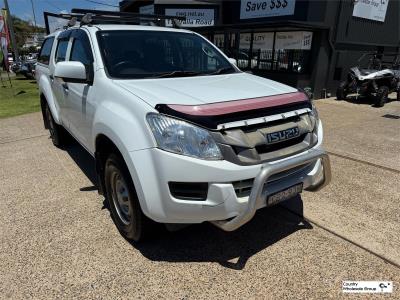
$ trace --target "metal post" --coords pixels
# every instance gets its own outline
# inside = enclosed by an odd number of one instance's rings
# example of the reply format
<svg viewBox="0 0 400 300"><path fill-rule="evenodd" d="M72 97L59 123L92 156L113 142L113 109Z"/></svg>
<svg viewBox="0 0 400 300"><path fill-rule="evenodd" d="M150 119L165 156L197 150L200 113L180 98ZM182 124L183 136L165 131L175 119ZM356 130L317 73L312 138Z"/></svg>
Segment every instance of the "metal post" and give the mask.
<svg viewBox="0 0 400 300"><path fill-rule="evenodd" d="M36 32L37 22L36 24L36 19L34 7L33 0L31 0L32 11L33 13L33 17L35 29Z"/></svg>
<svg viewBox="0 0 400 300"><path fill-rule="evenodd" d="M17 62L19 62L19 55L16 42L14 29L13 24L13 23L7 0L4 0L5 7L7 14L8 26L11 40L12 46L14 53L16 63Z"/></svg>
<svg viewBox="0 0 400 300"><path fill-rule="evenodd" d="M273 40L272 54L271 65L271 70L274 70L274 66L275 54L275 45L276 35L276 31L274 31Z"/></svg>
<svg viewBox="0 0 400 300"><path fill-rule="evenodd" d="M253 45L254 35L254 31L251 31L250 38L249 52L248 61L248 67L250 71L252 68L253 51Z"/></svg>

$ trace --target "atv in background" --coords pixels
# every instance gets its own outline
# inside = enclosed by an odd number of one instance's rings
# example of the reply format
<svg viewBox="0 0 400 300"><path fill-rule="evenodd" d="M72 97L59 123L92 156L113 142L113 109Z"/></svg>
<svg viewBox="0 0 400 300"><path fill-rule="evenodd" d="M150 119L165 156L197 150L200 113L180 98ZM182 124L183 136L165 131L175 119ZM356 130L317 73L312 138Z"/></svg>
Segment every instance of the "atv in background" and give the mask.
<svg viewBox="0 0 400 300"><path fill-rule="evenodd" d="M365 68L359 66L351 68L346 81L341 82L336 92L337 100L345 100L349 94L355 94L373 98L376 107L382 107L387 101L389 93L397 92L397 100L400 101L400 53L386 54L380 54L374 53L372 54L364 54L358 61L359 65L366 57L368 62Z"/></svg>

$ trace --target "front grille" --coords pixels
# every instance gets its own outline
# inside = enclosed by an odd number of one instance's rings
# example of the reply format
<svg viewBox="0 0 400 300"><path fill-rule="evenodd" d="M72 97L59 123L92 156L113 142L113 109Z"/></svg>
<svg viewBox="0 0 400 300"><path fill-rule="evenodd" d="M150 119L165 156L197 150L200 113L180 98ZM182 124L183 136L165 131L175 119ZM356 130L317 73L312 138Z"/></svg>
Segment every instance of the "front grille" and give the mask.
<svg viewBox="0 0 400 300"><path fill-rule="evenodd" d="M298 137L289 140L274 144L268 145L267 144L263 145L256 146L255 148L258 153L258 154L262 154L266 153L280 150L284 148L290 147L300 143L303 142L306 136L306 134L304 134Z"/></svg>
<svg viewBox="0 0 400 300"><path fill-rule="evenodd" d="M295 116L284 119L282 119L268 122L268 126L271 127L284 124L290 122L299 122L300 120L300 116ZM250 125L243 128L241 129L246 133L250 133L256 131L260 129L265 128L265 124L261 123L261 124Z"/></svg>
<svg viewBox="0 0 400 300"><path fill-rule="evenodd" d="M236 164L243 165L247 165L258 164L283 158L302 152L314 146L317 141L317 134L314 130L314 124L308 114L303 114L295 116L261 124L231 128L212 133L214 138L218 144L225 159ZM273 143L268 143L267 136L276 133L289 131L295 128L298 130L298 137L293 137L287 136L287 140L283 140Z"/></svg>

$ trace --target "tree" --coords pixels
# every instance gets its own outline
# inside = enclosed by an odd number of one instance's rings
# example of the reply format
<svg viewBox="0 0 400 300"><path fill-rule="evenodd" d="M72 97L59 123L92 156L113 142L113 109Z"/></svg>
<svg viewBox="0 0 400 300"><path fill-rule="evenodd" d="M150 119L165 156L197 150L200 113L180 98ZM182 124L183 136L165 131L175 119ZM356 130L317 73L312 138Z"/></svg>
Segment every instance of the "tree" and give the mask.
<svg viewBox="0 0 400 300"><path fill-rule="evenodd" d="M25 43L26 39L33 36L33 34L38 33L45 33L45 28L41 27L36 27L32 25L27 21L21 19L15 16L12 16L12 22L13 22L16 39L16 43L18 48L20 49Z"/></svg>

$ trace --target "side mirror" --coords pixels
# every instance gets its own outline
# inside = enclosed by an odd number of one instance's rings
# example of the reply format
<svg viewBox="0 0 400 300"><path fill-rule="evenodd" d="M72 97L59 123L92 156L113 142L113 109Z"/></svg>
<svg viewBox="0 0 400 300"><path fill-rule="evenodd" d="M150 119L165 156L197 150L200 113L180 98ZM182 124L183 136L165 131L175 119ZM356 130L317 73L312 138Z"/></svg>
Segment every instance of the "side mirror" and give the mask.
<svg viewBox="0 0 400 300"><path fill-rule="evenodd" d="M237 60L233 58L228 58L228 61L232 64L236 66L237 66Z"/></svg>
<svg viewBox="0 0 400 300"><path fill-rule="evenodd" d="M65 82L78 83L88 83L88 80L85 67L81 62L75 61L68 61L66 62L60 62L56 64L55 69L54 76L60 78Z"/></svg>

